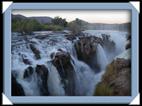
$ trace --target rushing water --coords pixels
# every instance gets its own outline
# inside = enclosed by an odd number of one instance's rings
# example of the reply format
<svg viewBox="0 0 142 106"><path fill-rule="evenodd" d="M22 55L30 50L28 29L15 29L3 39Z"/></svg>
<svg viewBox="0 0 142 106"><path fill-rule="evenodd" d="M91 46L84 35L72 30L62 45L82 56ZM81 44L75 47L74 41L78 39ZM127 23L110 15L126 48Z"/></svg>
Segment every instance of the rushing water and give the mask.
<svg viewBox="0 0 142 106"><path fill-rule="evenodd" d="M22 36L18 36L15 34L12 35L12 65L12 72L16 78L17 80L21 85L24 90L25 94L26 95L35 96L41 95L40 90L39 83L41 83L41 79L37 73L36 74L35 69L36 65L44 65L48 70L47 87L48 93L49 91L49 96L59 96L68 95L67 93L66 95L65 87L61 80L62 80L61 75L60 77L59 71L52 63L51 55L52 53L56 53L59 49L61 49L69 53L71 57L70 61L72 66L73 66L73 70L74 74L73 73L74 80L70 83L74 83L74 87L72 87L73 92L74 96L86 96L93 95L95 89L95 85L100 81L106 67L113 59L114 57L124 51L125 46L126 34L128 34L124 32L108 31L94 31L90 30L92 31L87 31L84 33L90 33L91 37L95 35L101 38L100 34L105 33L111 35L111 40L115 41L116 47L116 48L114 52L110 52L107 48L103 47L99 44L97 46L97 56L97 64L101 67L99 73L95 73L95 70L91 69L86 63L82 61L77 59L77 55L72 41L67 40L64 36L64 34L57 33L55 34L50 32L48 36L45 37L47 38L41 39L36 38L37 35L31 35L33 36L29 38L29 40L40 51L41 57L40 59L35 59L34 55L28 44L28 42L26 42ZM25 79L23 77L25 70L28 66L32 66L34 71L32 75ZM22 58L29 60L32 63L29 65L23 63ZM40 32L38 32L39 37L40 36ZM42 31L41 33L43 34L42 37L44 35ZM63 68L63 70L67 70L65 69Z"/></svg>

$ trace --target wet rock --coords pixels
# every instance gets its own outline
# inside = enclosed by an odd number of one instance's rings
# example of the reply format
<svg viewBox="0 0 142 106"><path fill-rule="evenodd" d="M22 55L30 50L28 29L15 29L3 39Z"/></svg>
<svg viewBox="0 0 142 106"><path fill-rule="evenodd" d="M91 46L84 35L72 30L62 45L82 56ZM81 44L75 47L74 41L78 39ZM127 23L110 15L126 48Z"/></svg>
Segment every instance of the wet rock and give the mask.
<svg viewBox="0 0 142 106"><path fill-rule="evenodd" d="M109 51L113 52L115 48L115 42L114 41L110 39L110 35L104 34L102 34L102 41L101 45L104 47L106 47Z"/></svg>
<svg viewBox="0 0 142 106"><path fill-rule="evenodd" d="M131 48L131 44L130 41L126 44L125 49L127 49Z"/></svg>
<svg viewBox="0 0 142 106"><path fill-rule="evenodd" d="M22 56L23 63L28 64L26 65L31 65L32 63L23 53Z"/></svg>
<svg viewBox="0 0 142 106"><path fill-rule="evenodd" d="M43 40L49 36L48 34L46 35L39 35L34 38L41 39L42 40L43 38Z"/></svg>
<svg viewBox="0 0 142 106"><path fill-rule="evenodd" d="M117 58L117 59L112 62L112 63L107 66L106 71L104 74L102 78L102 80L99 84L98 83L96 87L95 94L93 95L100 96L130 96L131 94L131 70L130 72L131 67L130 60L125 59L121 58Z"/></svg>
<svg viewBox="0 0 142 106"><path fill-rule="evenodd" d="M65 35L66 39L67 39L72 41L76 39L76 37L72 35Z"/></svg>
<svg viewBox="0 0 142 106"><path fill-rule="evenodd" d="M102 42L101 39L93 36L94 37L80 37L78 41L76 42L75 43L75 47L78 59L84 61L85 62L92 67L95 65L93 63L92 65L93 58L91 57L95 57L96 54L97 44Z"/></svg>
<svg viewBox="0 0 142 106"><path fill-rule="evenodd" d="M131 36L129 34L127 38L127 42L125 48L126 49L132 48L131 47Z"/></svg>
<svg viewBox="0 0 142 106"><path fill-rule="evenodd" d="M25 96L24 90L23 89L21 85L17 82L15 77L12 75L12 96Z"/></svg>
<svg viewBox="0 0 142 106"><path fill-rule="evenodd" d="M30 44L30 47L36 58L36 59L40 59L41 58L40 53L40 51L32 44Z"/></svg>
<svg viewBox="0 0 142 106"><path fill-rule="evenodd" d="M45 96L49 95L47 83L48 77L48 68L47 70L46 66L42 65L37 65L35 71L36 69L36 71L38 78L38 84L40 88L41 95Z"/></svg>
<svg viewBox="0 0 142 106"><path fill-rule="evenodd" d="M33 73L34 71L33 67L29 66L25 71L23 76L24 80L25 78L29 78Z"/></svg>
<svg viewBox="0 0 142 106"><path fill-rule="evenodd" d="M61 81L64 85L65 91L67 95L74 95L75 93L74 87L75 87L74 75L75 73L73 67L71 63L71 58L69 53L64 51L61 49L59 49L57 53L53 53L51 56L52 58L53 56L53 58L52 62L55 67L56 67L58 71L60 76L61 76Z"/></svg>

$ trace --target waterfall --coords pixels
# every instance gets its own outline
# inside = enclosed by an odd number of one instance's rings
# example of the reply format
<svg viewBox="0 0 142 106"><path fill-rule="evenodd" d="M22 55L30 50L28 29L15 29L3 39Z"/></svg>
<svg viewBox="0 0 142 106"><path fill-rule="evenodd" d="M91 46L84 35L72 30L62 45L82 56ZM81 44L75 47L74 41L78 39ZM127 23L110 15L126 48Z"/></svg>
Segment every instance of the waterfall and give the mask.
<svg viewBox="0 0 142 106"><path fill-rule="evenodd" d="M73 66L74 67L76 80L75 85L75 94L79 96L88 95L92 95L94 91L94 86L95 82L94 84L95 80L94 75L95 75L93 71L88 65L83 62L78 60L72 56L71 55L72 59L71 62Z"/></svg>
<svg viewBox="0 0 142 106"><path fill-rule="evenodd" d="M113 52L103 46L103 48L99 43L97 46L96 53L93 54L91 58L94 63L92 63L96 69L91 69L89 65L84 62L86 61L82 60L83 61L79 60L78 59L75 47L73 42L69 41L62 36L57 35L51 36L50 35L48 39L38 39L36 38L31 40L35 48L39 51L39 55L42 56L38 59L35 59L35 53L29 48L31 47L26 48L26 44L22 44L22 46L20 45L21 41L15 42L17 44L11 47L13 47L12 52L12 74L13 72L17 81L22 87L24 89L25 95L30 96L42 96L40 83L42 86L43 84L39 76L42 72L40 74L35 71L36 66L39 65L44 65L48 70L48 74L47 78L44 78L45 83L47 83L45 90L47 89L49 93L50 94L46 96L65 96L69 95L80 96L89 96L93 95L95 88L96 84L101 80L103 74L104 74L106 66L110 63L111 59L113 60L115 56L124 50L124 44L125 40L123 36L118 36L122 34L120 33L116 34L117 33L111 33L111 39L115 42L116 46L116 50L114 51ZM57 66L54 66L52 62L51 54L53 53L53 54L59 51L60 48L60 51L64 51L68 53L71 57L69 66L68 66L63 63L66 63L66 59L64 59L63 58L64 62L60 61L59 65L61 65L62 70L67 76L66 78L61 76L60 70L58 70ZM29 66L33 67L34 71L33 74L29 76L24 79L23 77L25 71ZM103 32L100 32L96 34L101 38L101 33ZM23 63L23 58L27 62ZM101 70L98 73L97 70ZM120 38L119 40L118 37L120 37ZM68 69L66 68L69 67ZM63 57L64 58L64 54Z"/></svg>
<svg viewBox="0 0 142 106"><path fill-rule="evenodd" d="M65 92L63 86L61 82L61 79L58 72L56 68L52 63L48 63L49 76L48 77L48 89L50 93L50 95L55 96L61 96L65 95Z"/></svg>
<svg viewBox="0 0 142 106"><path fill-rule="evenodd" d="M18 78L17 80L22 86L24 90L25 94L25 95L30 96L40 96L40 89L38 85L38 78L36 77L38 77L36 73L32 73L34 74L28 78L24 79L22 78Z"/></svg>
<svg viewBox="0 0 142 106"><path fill-rule="evenodd" d="M108 63L108 61L104 50L100 44L98 44L97 49L97 63L101 69L102 70L104 70L106 66Z"/></svg>

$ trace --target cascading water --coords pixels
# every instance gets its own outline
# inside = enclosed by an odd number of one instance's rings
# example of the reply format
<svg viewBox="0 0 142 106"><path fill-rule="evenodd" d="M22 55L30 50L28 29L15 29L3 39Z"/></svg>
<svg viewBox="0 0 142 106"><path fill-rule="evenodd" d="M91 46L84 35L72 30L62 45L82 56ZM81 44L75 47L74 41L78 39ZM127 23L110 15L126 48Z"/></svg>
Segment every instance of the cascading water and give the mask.
<svg viewBox="0 0 142 106"><path fill-rule="evenodd" d="M44 65L48 70L48 75L47 79L44 79L47 84L47 88L46 88L49 93L48 97L49 96L64 96L70 94L74 94L74 96L89 96L94 94L95 87L98 82L100 81L103 74L106 67L110 62L111 59L118 54L124 50L124 44L125 40L122 36L121 40L121 44L119 45L120 42L112 37L116 45L116 52L118 52L111 55L115 55L114 56L110 56L111 58L107 58L109 57L110 53L108 49L103 47L99 44L97 45L96 54L96 62L100 69L99 73L95 73L96 70L91 69L89 65L84 62L85 61L78 60L76 50L73 43L65 38L63 35L58 34L54 35L48 36L44 40L34 38L34 36L31 40L32 44L34 45L37 50L33 51L35 52L38 50L40 51L40 55L41 55L40 59L35 59L35 56L33 52L28 45L22 41L16 39L21 39L23 38L14 37L12 40L12 69L12 73L14 73L14 77L16 77L17 82L21 85L24 90L25 94L26 95L31 96L35 96L42 95L41 90L39 85L42 85L42 80L38 73L35 70L38 64L39 65ZM62 69L65 73L69 71L74 74L72 74L74 78L65 79L65 81L63 84L62 80L64 80L61 76L57 67L52 63L53 59L51 58L51 54L53 53L57 53L59 49L65 51L69 53L71 58L70 60L71 66L71 67L74 67L69 70L64 66L63 65L62 61L57 65L61 65ZM33 73L26 78L23 78L25 71L29 66L33 67ZM68 86L74 85L75 86L68 90L65 90L65 86L69 85ZM43 70L39 71L42 76ZM23 58L21 57L23 54ZM114 35L116 35L115 32ZM22 42L22 47L21 45Z"/></svg>
<svg viewBox="0 0 142 106"><path fill-rule="evenodd" d="M55 96L61 96L65 95L65 92L63 86L61 82L61 79L58 72L56 68L52 63L48 63L49 76L48 79L48 89L50 93L50 95Z"/></svg>
<svg viewBox="0 0 142 106"><path fill-rule="evenodd" d="M107 57L106 56L106 52L105 54L104 50L100 44L98 44L97 47L97 63L101 69L101 71L102 69L103 71L108 63Z"/></svg>
<svg viewBox="0 0 142 106"><path fill-rule="evenodd" d="M76 77L75 88L75 94L80 96L87 95L92 95L94 90L94 82L95 82L94 78L95 76L94 77L95 74L91 68L86 64L83 62L78 60L72 56L71 55L72 59L71 62L74 68Z"/></svg>

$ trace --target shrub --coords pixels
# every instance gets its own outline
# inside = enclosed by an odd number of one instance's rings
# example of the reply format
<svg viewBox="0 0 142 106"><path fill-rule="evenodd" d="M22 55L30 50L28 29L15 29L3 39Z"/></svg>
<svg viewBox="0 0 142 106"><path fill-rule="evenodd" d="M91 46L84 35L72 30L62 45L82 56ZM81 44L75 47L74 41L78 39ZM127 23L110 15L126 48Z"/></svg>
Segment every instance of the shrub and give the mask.
<svg viewBox="0 0 142 106"><path fill-rule="evenodd" d="M113 90L108 84L104 83L99 83L98 85L97 83L96 89L94 95L97 96L112 96L113 94Z"/></svg>
<svg viewBox="0 0 142 106"><path fill-rule="evenodd" d="M58 25L49 25L45 24L47 25L43 25L43 29L46 30L56 31L60 31L63 30L63 27L62 27Z"/></svg>

